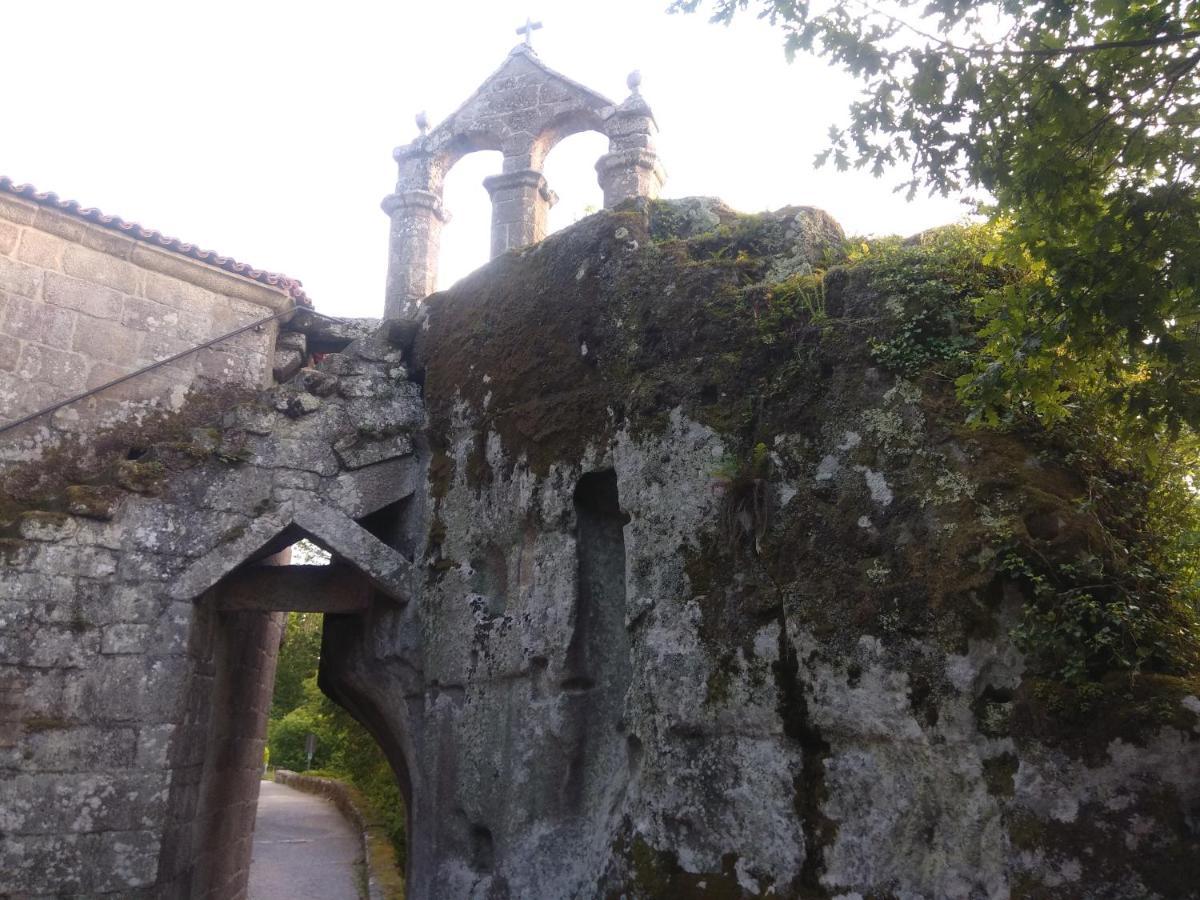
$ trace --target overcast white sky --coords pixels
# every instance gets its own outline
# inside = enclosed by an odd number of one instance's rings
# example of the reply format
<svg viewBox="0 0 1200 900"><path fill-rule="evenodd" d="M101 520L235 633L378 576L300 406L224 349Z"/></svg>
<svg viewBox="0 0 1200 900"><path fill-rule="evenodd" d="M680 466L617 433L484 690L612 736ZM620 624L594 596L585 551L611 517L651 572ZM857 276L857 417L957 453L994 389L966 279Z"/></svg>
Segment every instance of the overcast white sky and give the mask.
<svg viewBox="0 0 1200 900"><path fill-rule="evenodd" d="M167 0L0 0L0 82L6 86L0 122L0 172L266 269L300 278L319 309L335 315L376 316L382 311L388 222L378 205L396 181L391 149L414 138L413 113L425 108L435 124L464 100L505 57L526 14L544 22L533 43L546 64L618 101L626 96L625 75L635 67L643 72L642 92L653 107L661 130L659 150L668 173L665 196L715 195L746 212L802 203L828 209L851 234L909 233L961 218L964 208L954 200L906 200L892 190L902 173L881 178L814 168L811 162L856 91L850 79L807 57L787 65L778 32L748 16L728 29L710 25L703 16L668 16L668 0L402 0L329 3L217 0L189 3ZM445 201L454 218L444 234L441 280L444 286L487 260L489 207L481 179L499 171L499 154L479 153L463 159L448 178ZM553 228L570 223L601 201L593 166L607 142L589 133L563 141L547 159L547 178L562 200L551 215Z"/></svg>

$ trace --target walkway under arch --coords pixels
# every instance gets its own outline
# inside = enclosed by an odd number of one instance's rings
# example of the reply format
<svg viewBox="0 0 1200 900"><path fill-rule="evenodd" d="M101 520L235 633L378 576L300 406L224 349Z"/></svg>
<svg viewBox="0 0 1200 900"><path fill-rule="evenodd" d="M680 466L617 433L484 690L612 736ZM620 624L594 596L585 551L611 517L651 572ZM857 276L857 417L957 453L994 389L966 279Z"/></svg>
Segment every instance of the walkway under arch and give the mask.
<svg viewBox="0 0 1200 900"><path fill-rule="evenodd" d="M249 881L249 900L359 900L355 867L361 859L361 839L332 803L319 797L273 782L263 782L260 787Z"/></svg>

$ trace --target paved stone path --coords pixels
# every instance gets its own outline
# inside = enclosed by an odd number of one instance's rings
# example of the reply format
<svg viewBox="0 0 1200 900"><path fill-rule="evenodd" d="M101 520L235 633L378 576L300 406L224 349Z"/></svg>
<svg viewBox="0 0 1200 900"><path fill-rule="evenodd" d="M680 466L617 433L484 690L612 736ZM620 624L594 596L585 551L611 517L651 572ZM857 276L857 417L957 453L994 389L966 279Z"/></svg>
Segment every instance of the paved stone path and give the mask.
<svg viewBox="0 0 1200 900"><path fill-rule="evenodd" d="M249 900L358 900L354 864L361 856L361 844L357 834L332 804L318 797L282 785L264 781L260 791L249 882Z"/></svg>

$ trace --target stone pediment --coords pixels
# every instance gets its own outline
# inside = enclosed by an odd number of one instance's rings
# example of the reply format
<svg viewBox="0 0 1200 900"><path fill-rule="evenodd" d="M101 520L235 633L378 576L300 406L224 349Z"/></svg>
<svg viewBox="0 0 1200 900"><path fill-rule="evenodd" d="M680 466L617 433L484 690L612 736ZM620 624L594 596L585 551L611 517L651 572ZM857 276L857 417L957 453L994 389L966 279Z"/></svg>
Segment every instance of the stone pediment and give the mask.
<svg viewBox="0 0 1200 900"><path fill-rule="evenodd" d="M425 153L436 154L445 150L453 152L460 143L464 152L480 149L510 151L518 149L569 122L572 132L589 129L602 130L603 123L617 108L612 100L550 68L526 44L518 44L505 60L464 103L428 134L413 142L412 149Z"/></svg>
<svg viewBox="0 0 1200 900"><path fill-rule="evenodd" d="M296 539L304 536L360 571L369 583L395 600L406 603L411 596L411 563L395 550L380 540L340 510L313 501L296 501L284 504L273 516L265 515L256 520L235 540L219 545L191 565L172 586L170 594L175 600L192 600L198 598L244 563L255 558L275 539L287 532L293 532Z"/></svg>
<svg viewBox="0 0 1200 900"><path fill-rule="evenodd" d="M474 151L500 151L503 155L502 171L484 181L493 205L491 256L536 243L546 235L548 210L558 200L542 175L547 154L565 137L590 130L609 137L609 151L595 164L606 208L633 197L657 198L665 177L653 143L658 128L649 107L638 92L641 77L634 71L626 81L632 93L621 105L546 66L527 44L518 44L504 61L461 106L430 132L423 112L416 117L421 136L393 152L399 168L395 191L383 201L383 208L392 221L385 318L397 318L410 313L435 286L441 229L449 215L441 203L446 175L459 159Z"/></svg>

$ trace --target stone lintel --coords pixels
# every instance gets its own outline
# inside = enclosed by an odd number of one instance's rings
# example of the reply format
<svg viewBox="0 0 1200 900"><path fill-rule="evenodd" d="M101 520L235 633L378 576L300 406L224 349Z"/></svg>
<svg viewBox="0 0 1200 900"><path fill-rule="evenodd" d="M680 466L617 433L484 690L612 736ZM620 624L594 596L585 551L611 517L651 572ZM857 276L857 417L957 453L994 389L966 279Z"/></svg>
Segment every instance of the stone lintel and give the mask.
<svg viewBox="0 0 1200 900"><path fill-rule="evenodd" d="M175 580L168 592L171 597L180 600L198 600L242 563L262 550L293 524L306 536L355 567L377 588L399 602L407 602L412 596L412 564L393 548L384 543L340 510L311 501L282 504L274 516L263 516L253 521L242 534L230 542L219 544L197 560Z"/></svg>
<svg viewBox="0 0 1200 900"><path fill-rule="evenodd" d="M408 602L412 596L412 565L400 553L380 540L338 509L321 504L309 502L297 504L294 510L294 522L320 546L344 558L358 568L373 585L398 602Z"/></svg>
<svg viewBox="0 0 1200 900"><path fill-rule="evenodd" d="M341 565L255 565L237 570L219 585L216 591L216 608L225 611L354 613L366 610L370 604L371 591L369 581L352 567Z"/></svg>
<svg viewBox="0 0 1200 900"><path fill-rule="evenodd" d="M219 543L207 553L199 558L173 581L167 593L174 600L198 600L213 586L239 565L268 546L291 522L291 503L284 503L275 515L264 515L254 519L240 535L228 542Z"/></svg>

